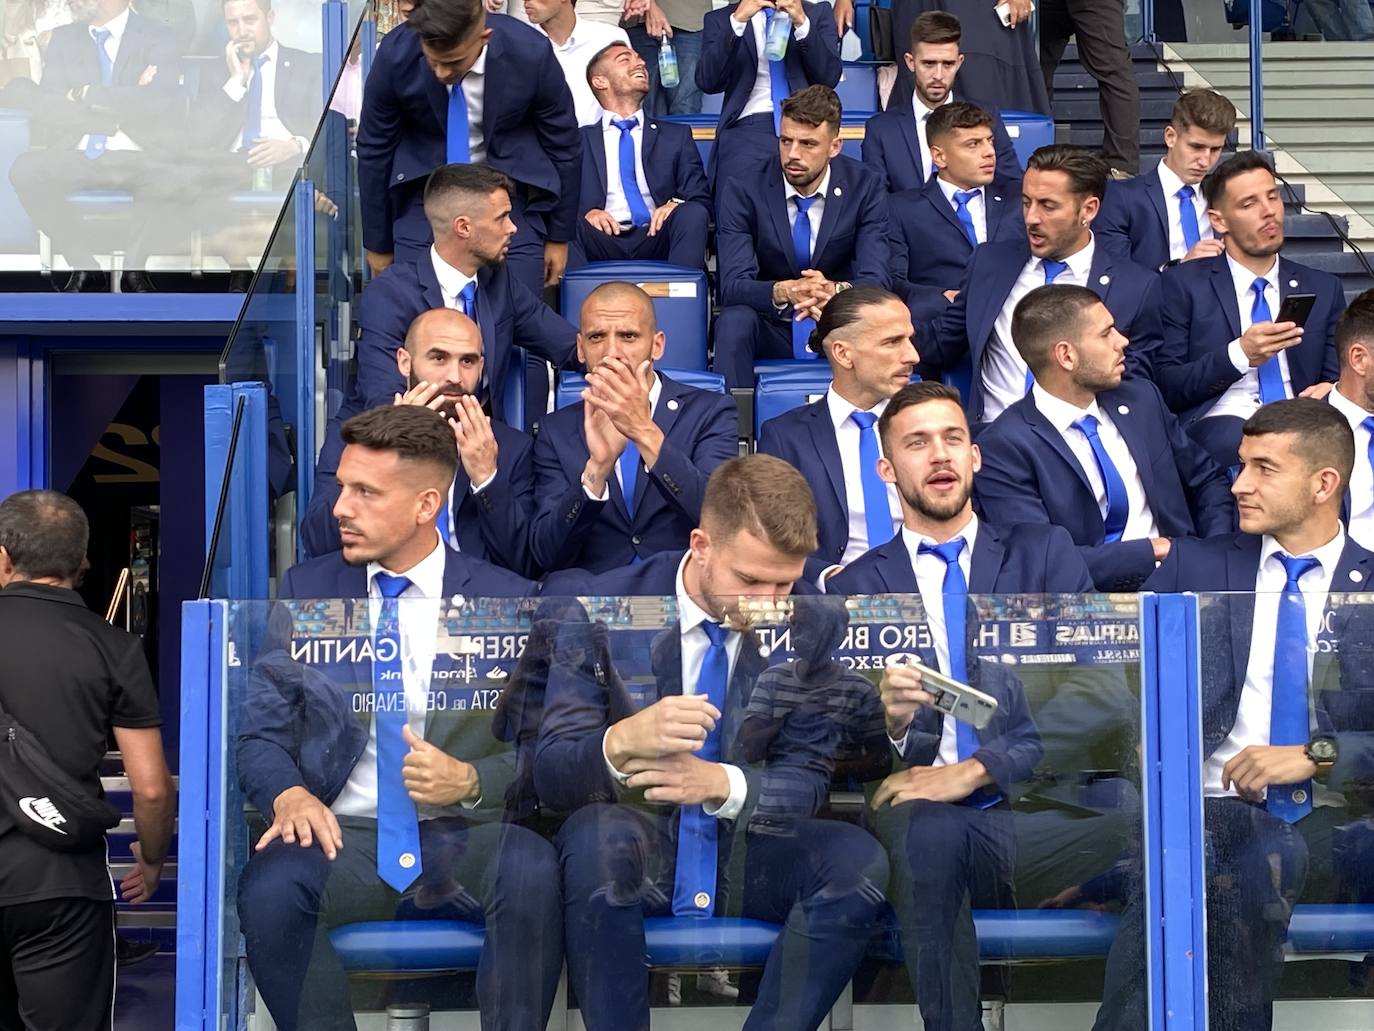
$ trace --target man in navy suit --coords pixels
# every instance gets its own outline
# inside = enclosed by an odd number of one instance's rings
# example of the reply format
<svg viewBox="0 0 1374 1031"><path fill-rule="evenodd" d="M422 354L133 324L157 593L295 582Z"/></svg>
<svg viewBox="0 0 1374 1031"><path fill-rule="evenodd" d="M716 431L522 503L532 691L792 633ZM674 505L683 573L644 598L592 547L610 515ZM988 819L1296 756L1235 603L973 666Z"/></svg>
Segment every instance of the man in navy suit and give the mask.
<svg viewBox="0 0 1374 1031"><path fill-rule="evenodd" d="M1155 360L1155 378L1169 406L1182 417L1186 429L1227 470L1236 465L1242 423L1264 403L1309 392L1321 397L1338 375L1333 329L1346 303L1339 278L1279 256L1284 242L1284 205L1270 164L1261 153L1246 150L1223 161L1205 182L1212 229L1224 237L1225 254L1166 270L1162 283L1163 341ZM1316 299L1303 325L1278 320L1284 301L1292 294L1313 294Z"/></svg>
<svg viewBox="0 0 1374 1031"><path fill-rule="evenodd" d="M924 125L937 173L921 187L890 196L893 288L906 299L914 322L928 321L943 312L955 297L975 247L991 241L1020 241L1026 232L1021 215L1021 182L997 177L993 117L974 104L958 101L935 108Z"/></svg>
<svg viewBox="0 0 1374 1031"><path fill-rule="evenodd" d="M876 841L854 824L813 819L827 795L836 744L835 726L819 689L786 710L764 737L751 736L745 715L767 661L752 630L759 609L770 609L791 592L815 543L815 512L806 481L784 461L754 454L726 462L711 478L687 548L593 580L584 590L676 598L676 621L648 644L650 683L637 682L633 697L597 639L605 627L567 625L558 652L567 658L551 672L535 763L535 783L544 804L571 814L557 835L564 880L569 977L588 1031L649 1027L649 977L644 962L645 917L748 917L783 925L767 959L747 1029L816 1030L856 969L884 908L885 857Z"/></svg>
<svg viewBox="0 0 1374 1031"><path fill-rule="evenodd" d="M521 366L512 363L513 347L522 347L559 367L569 362L577 330L548 307L513 274L508 261L509 248L516 229L512 220L511 183L501 172L481 165L447 165L433 171L425 189L425 211L432 227L435 243L416 260L396 262L369 284L362 297L359 316L358 373L352 396L359 410L388 403L407 387L395 361L413 319L436 306L460 310L479 324L484 350L485 397L500 399L506 376L522 374Z"/></svg>
<svg viewBox="0 0 1374 1031"><path fill-rule="evenodd" d="M701 52L695 78L702 93L724 93L715 142L710 157L710 178L716 190L742 176L748 176L773 160L781 130L782 105L789 96L811 85L837 86L842 74L838 35L831 4L806 0L779 0L775 5L761 0L745 0L707 13L703 21ZM784 13L791 22L782 60L769 60L765 44L773 20Z"/></svg>
<svg viewBox="0 0 1374 1031"><path fill-rule="evenodd" d="M1240 445L1241 470L1234 483L1241 533L1199 541L1180 541L1145 587L1160 592L1238 592L1225 598L1204 598L1199 611L1207 871L1209 1023L1216 1028L1258 1031L1270 1028L1289 916L1295 903L1346 901L1348 889L1333 880L1333 830L1355 816L1343 793L1368 784L1374 775L1367 742L1374 725L1373 619L1368 604L1332 602L1331 592L1365 591L1374 576L1374 555L1348 538L1340 519L1342 501L1356 455L1347 421L1333 406L1300 397L1267 404L1245 422Z"/></svg>
<svg viewBox="0 0 1374 1031"><path fill-rule="evenodd" d="M398 405L366 412L344 424L337 511L344 549L289 569L279 585L282 599L365 599L371 632L360 641L322 640L318 629L295 628L289 603L272 614L268 643L254 663L237 746L237 766L244 791L269 823L239 881L238 907L250 971L278 1027L354 1028L346 974L329 939L329 929L353 921L444 917L485 923L486 938L476 979L484 1027L542 1027L549 1017L562 964L559 878L554 850L541 837L508 819L507 790L514 778L513 754L492 735L485 690L475 690L435 645L446 596L523 598L538 591L532 582L445 547L434 525L458 462L452 434L439 416L422 408ZM365 658L332 661L327 642ZM317 603L307 606L311 623L325 610Z"/></svg>
<svg viewBox="0 0 1374 1031"><path fill-rule="evenodd" d="M903 56L915 79L912 97L894 96L887 110L875 115L866 122L862 148L863 161L881 174L889 193L918 189L935 175L936 166L929 139L927 121L938 108L956 102L975 103L989 113L997 176L1004 179L1019 179L1022 173L1011 140L995 109L954 89L954 82L965 57L960 51L962 29L958 17L943 10L928 10L917 17L911 27L911 50Z"/></svg>
<svg viewBox="0 0 1374 1031"><path fill-rule="evenodd" d="M1080 549L1099 591L1135 591L1168 554L1173 537L1210 537L1235 530L1235 509L1224 472L1186 435L1154 385L1145 379L1124 379L1126 340L1115 328L1112 315L1093 292L1082 287L1054 285L1036 288L1017 304L1011 333L1036 382L1028 394L1009 408L978 437L984 463L975 483L980 511L996 525L1045 524L1064 526Z"/></svg>
<svg viewBox="0 0 1374 1031"><path fill-rule="evenodd" d="M1327 397L1327 401L1346 417L1355 439L1357 456L1349 484L1348 498L1342 514L1350 537L1367 549L1374 550L1374 290L1367 290L1358 296L1344 312L1337 326L1335 340L1340 366L1339 380Z"/></svg>
<svg viewBox="0 0 1374 1031"><path fill-rule="evenodd" d="M627 44L613 43L594 55L587 67L587 79L603 113L595 124L582 128L582 164L578 230L569 263L575 268L589 261L636 260L666 261L682 267L705 269L707 227L711 216L711 200L700 158L688 126L652 120L642 106L650 84L645 61Z"/></svg>
<svg viewBox="0 0 1374 1031"><path fill-rule="evenodd" d="M754 360L758 358L815 358L808 341L820 312L835 294L856 284L886 287L889 279L888 200L877 177L860 163L839 155L840 101L832 89L817 85L799 92L784 103L778 159L765 169L721 184L717 240L721 311L715 322L713 368L725 376L728 388L752 389Z"/></svg>
<svg viewBox="0 0 1374 1031"><path fill-rule="evenodd" d="M1032 381L1011 337L1011 323L1016 304L1033 288L1053 282L1084 286L1100 296L1130 344L1126 357L1128 374L1148 374L1150 358L1160 339L1159 290L1158 275L1097 244L1091 226L1097 214L1106 181L1106 169L1100 159L1084 149L1058 144L1040 148L1032 155L1021 189L1027 241L984 244L975 250L956 298L936 320L917 326L922 376L932 379L944 372L972 366L971 386L964 401L976 431L1026 394Z"/></svg>
<svg viewBox="0 0 1374 1031"><path fill-rule="evenodd" d="M686 386L653 370L667 342L657 327L651 298L635 285L616 282L597 287L583 303L577 340L578 357L589 369L582 401L544 417L534 448L537 510L530 535L535 564L548 571L575 567L600 573L684 546L699 517L706 480L714 469L738 451L738 415L732 398Z"/></svg>
<svg viewBox="0 0 1374 1031"><path fill-rule="evenodd" d="M823 398L773 418L762 425L756 450L783 458L803 473L815 492L818 515L818 548L807 561L806 580L813 583L889 539L900 528L901 510L895 488L882 482L877 470L879 451L876 424L893 395L910 382L918 357L912 342L913 329L904 305L892 293L873 287L856 287L837 296L824 310L812 343L831 365L832 383Z"/></svg>
<svg viewBox="0 0 1374 1031"><path fill-rule="evenodd" d="M1133 179L1110 182L1094 227L1099 239L1146 267L1158 269L1201 258L1218 256L1224 250L1219 236L1212 231L1201 183L1217 162L1235 125L1236 111L1231 101L1211 90L1196 89L1183 94L1176 103L1163 135L1166 152L1156 167Z"/></svg>
<svg viewBox="0 0 1374 1031"><path fill-rule="evenodd" d="M899 535L864 555L827 583L827 594L920 594L926 614L934 653L920 656L924 664L997 698L998 710L981 731L940 712L917 669L890 661L879 685L887 731L901 768L881 782L871 800L877 832L888 851L892 879L889 893L902 933L904 953L925 1027L945 1031L980 1024L977 953L971 908L1015 909L1011 877L1016 861L1010 801L1016 782L1026 780L1041 757L1041 742L1020 684L994 657L976 662L977 621L968 605L968 594L1077 593L1093 590L1089 573L1062 528L1035 526L998 530L976 518L970 501L979 458L957 390L939 383L923 382L905 386L889 403L879 423L885 457L878 464L884 480L895 485L902 503L903 525Z"/></svg>
<svg viewBox="0 0 1374 1031"><path fill-rule="evenodd" d="M422 314L413 321L402 349L396 351L397 366L409 388L395 398L395 403L417 405L437 411L452 421L459 454L459 467L438 520L439 531L451 548L526 576L534 571L529 549L529 523L534 507L533 441L527 434L488 417L478 399L484 364L480 329L465 314L441 307ZM307 557L319 556L342 547L333 508L340 492L336 475L343 447L340 426L356 413L347 402L329 423L317 464L314 490L301 522L301 538Z"/></svg>
<svg viewBox="0 0 1374 1031"><path fill-rule="evenodd" d="M517 232L510 253L513 274L533 293L557 282L566 266L567 248L575 230L579 180L578 138L572 98L563 72L546 37L514 19L486 13L481 0L438 0L415 8L405 26L387 34L376 52L366 86L357 142L359 186L363 201L363 241L374 276L397 256L419 258L432 236L422 209L423 184L434 168L451 163L485 164L504 173L516 184L510 195Z"/></svg>

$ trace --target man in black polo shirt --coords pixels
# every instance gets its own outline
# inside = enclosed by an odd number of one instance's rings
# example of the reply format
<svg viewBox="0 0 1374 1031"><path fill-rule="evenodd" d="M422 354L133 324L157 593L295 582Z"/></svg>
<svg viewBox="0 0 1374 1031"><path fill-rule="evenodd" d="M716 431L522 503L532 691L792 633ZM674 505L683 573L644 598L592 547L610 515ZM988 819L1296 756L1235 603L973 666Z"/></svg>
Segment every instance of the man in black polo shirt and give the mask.
<svg viewBox="0 0 1374 1031"><path fill-rule="evenodd" d="M82 508L62 494L42 490L15 493L0 503L0 706L37 737L56 763L97 798L100 792L99 768L112 729L130 782L138 841L134 848L137 864L120 885L124 900L144 902L156 892L172 829L176 801L162 748L158 702L140 641L90 612L74 589L85 557L89 530ZM115 957L114 894L103 848L81 853L56 853L13 828L0 829L0 1028L39 1028L66 1031L108 1031L112 1023Z"/></svg>

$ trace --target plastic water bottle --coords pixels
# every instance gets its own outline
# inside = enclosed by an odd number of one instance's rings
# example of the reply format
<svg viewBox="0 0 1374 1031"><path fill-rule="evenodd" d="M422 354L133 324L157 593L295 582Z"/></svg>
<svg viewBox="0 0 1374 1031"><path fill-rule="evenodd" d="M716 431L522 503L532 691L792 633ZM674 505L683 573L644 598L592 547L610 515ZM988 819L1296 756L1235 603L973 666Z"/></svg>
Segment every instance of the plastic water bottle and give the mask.
<svg viewBox="0 0 1374 1031"><path fill-rule="evenodd" d="M776 62L784 59L791 31L790 15L783 11L777 9L768 25L765 43L765 53L768 60Z"/></svg>
<svg viewBox="0 0 1374 1031"><path fill-rule="evenodd" d="M680 83L678 65L674 49L667 34L665 32L661 38L658 59L661 86L665 88L676 88Z"/></svg>
<svg viewBox="0 0 1374 1031"><path fill-rule="evenodd" d="M393 1004L387 1008L386 1031L428 1031L430 1024L430 1008L424 1004Z"/></svg>

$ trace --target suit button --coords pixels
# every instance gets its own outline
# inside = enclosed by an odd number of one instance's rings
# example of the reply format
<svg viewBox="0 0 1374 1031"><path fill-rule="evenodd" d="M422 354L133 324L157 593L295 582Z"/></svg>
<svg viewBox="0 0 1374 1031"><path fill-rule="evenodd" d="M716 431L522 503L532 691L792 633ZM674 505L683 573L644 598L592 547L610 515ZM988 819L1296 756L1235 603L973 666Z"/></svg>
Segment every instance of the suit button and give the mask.
<svg viewBox="0 0 1374 1031"><path fill-rule="evenodd" d="M1300 805L1305 803L1308 798L1307 791L1300 789L1292 791L1292 801L1295 803Z"/></svg>
<svg viewBox="0 0 1374 1031"><path fill-rule="evenodd" d="M640 536L632 536L631 541L633 545L638 546L642 543Z"/></svg>
<svg viewBox="0 0 1374 1031"><path fill-rule="evenodd" d="M697 908L704 910L710 906L710 897L708 893L704 892L698 892L694 897L694 902Z"/></svg>

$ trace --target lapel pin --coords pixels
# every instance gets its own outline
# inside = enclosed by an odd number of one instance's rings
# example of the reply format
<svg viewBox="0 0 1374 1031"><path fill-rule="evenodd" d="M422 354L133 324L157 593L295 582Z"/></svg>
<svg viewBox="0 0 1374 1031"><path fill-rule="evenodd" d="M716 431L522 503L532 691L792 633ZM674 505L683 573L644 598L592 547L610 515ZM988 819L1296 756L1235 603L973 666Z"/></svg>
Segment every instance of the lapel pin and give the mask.
<svg viewBox="0 0 1374 1031"><path fill-rule="evenodd" d="M1123 404L1118 406L1117 410L1119 415L1127 415L1130 411L1129 406Z"/></svg>
<svg viewBox="0 0 1374 1031"><path fill-rule="evenodd" d="M1363 575L1357 570L1350 570L1349 577L1352 582L1359 583L1363 581Z"/></svg>
<svg viewBox="0 0 1374 1031"><path fill-rule="evenodd" d="M1111 276L1105 274L1099 277L1099 283L1104 286L1109 284L1111 280Z"/></svg>
<svg viewBox="0 0 1374 1031"><path fill-rule="evenodd" d="M838 197L842 195L842 189L838 186L836 186L833 191L833 196Z"/></svg>
<svg viewBox="0 0 1374 1031"><path fill-rule="evenodd" d="M1002 201L1002 197L1001 196L997 196L995 195L992 199L996 202L1000 202Z"/></svg>
<svg viewBox="0 0 1374 1031"><path fill-rule="evenodd" d="M1290 288L1297 288L1299 284L1296 279L1290 279L1289 284Z"/></svg>
<svg viewBox="0 0 1374 1031"><path fill-rule="evenodd" d="M656 130L657 126L656 123L650 123L650 128Z"/></svg>
<svg viewBox="0 0 1374 1031"><path fill-rule="evenodd" d="M675 399L669 399L666 404L667 404L667 408L671 411L676 411L679 406L679 402Z"/></svg>

